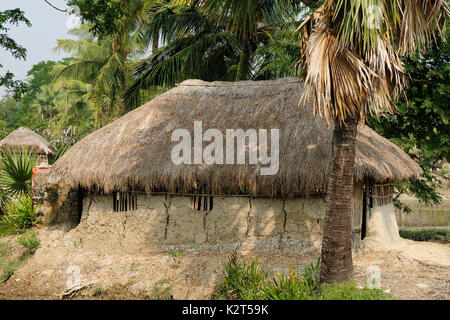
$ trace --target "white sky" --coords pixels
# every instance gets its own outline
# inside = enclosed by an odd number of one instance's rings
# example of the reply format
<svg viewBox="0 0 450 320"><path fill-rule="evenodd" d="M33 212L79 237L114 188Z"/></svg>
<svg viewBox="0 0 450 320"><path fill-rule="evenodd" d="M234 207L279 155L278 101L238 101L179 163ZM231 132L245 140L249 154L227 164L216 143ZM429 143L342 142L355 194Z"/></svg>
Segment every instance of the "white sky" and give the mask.
<svg viewBox="0 0 450 320"><path fill-rule="evenodd" d="M67 34L69 14L60 12L52 8L42 0L0 0L0 11L18 8L25 12L25 16L30 20L32 27L28 28L25 24L21 24L17 27L12 25L7 35L27 49L27 61L14 59L10 53L0 48L0 64L4 65L0 72L3 74L8 70L15 74L15 79L25 80L27 71L35 64L44 60L59 60L65 56L54 52L53 49L56 45L56 39L74 39L76 38ZM49 0L52 4L61 9L67 9L65 0ZM4 88L0 88L0 97L5 92Z"/></svg>

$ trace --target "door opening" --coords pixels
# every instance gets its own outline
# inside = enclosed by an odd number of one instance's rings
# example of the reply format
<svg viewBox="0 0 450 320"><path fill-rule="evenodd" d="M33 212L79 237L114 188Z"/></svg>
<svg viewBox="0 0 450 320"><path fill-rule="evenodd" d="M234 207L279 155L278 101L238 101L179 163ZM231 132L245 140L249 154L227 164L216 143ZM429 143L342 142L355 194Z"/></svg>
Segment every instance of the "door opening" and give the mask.
<svg viewBox="0 0 450 320"><path fill-rule="evenodd" d="M361 235L361 240L365 240L364 239L366 235L367 223L367 218L368 204L367 200L368 196L367 188L365 185L363 195L363 204L362 208L363 208L362 216Z"/></svg>
<svg viewBox="0 0 450 320"><path fill-rule="evenodd" d="M80 187L79 187L77 193L77 225L80 223L82 215L83 209L83 208L84 189Z"/></svg>

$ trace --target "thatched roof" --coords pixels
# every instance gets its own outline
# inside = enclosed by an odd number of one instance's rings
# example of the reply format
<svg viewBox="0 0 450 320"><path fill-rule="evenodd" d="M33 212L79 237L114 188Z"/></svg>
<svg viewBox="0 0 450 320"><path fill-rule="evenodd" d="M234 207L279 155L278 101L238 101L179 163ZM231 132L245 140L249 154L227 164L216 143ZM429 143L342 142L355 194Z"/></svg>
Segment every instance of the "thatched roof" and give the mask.
<svg viewBox="0 0 450 320"><path fill-rule="evenodd" d="M327 171L331 157L332 130L321 117L314 117L312 109L309 105L299 105L303 85L295 77L273 81L225 83L221 82L205 82L198 80L189 80L88 136L76 144L55 164L55 168L70 185L98 189L108 192L115 190L124 190L131 186L150 191L189 192L205 186L214 194L248 194L268 196L277 195L287 196L312 194L326 189ZM176 143L171 141L171 134L174 129L183 128L193 133L194 121L203 121L203 131L214 127L225 133L225 129L280 129L280 166L278 174L271 176L262 176L254 165L174 165L171 160L171 150ZM366 126L360 125L357 138L355 179L370 177L379 182L403 180L421 175L422 170L409 156L396 146Z"/></svg>
<svg viewBox="0 0 450 320"><path fill-rule="evenodd" d="M0 149L4 149L7 148L13 150L20 150L24 147L28 147L28 150L35 152L39 154L54 154L58 151L54 146L38 134L31 130L23 127L19 127L2 140L0 142Z"/></svg>

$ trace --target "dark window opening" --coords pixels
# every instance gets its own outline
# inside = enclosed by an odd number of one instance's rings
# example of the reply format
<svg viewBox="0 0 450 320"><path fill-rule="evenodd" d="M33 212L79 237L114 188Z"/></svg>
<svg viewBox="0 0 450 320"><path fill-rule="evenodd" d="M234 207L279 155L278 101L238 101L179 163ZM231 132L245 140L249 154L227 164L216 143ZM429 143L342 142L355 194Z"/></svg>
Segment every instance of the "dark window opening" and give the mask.
<svg viewBox="0 0 450 320"><path fill-rule="evenodd" d="M193 196L195 197L191 197L190 202L191 206L194 210L201 211L211 211L213 208L213 197L203 196Z"/></svg>
<svg viewBox="0 0 450 320"><path fill-rule="evenodd" d="M137 210L137 195L131 192L114 192L113 195L113 208L115 212L118 212L133 211Z"/></svg>
<svg viewBox="0 0 450 320"><path fill-rule="evenodd" d="M80 187L79 186L77 193L77 224L79 224L81 220L83 211L83 205L84 193L84 189Z"/></svg>

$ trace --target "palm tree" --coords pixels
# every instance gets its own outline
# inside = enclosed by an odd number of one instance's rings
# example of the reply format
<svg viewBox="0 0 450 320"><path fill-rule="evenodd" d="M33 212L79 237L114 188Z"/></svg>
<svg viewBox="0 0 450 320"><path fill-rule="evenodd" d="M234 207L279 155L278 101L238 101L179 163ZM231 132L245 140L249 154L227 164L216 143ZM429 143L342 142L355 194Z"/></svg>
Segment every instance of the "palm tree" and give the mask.
<svg viewBox="0 0 450 320"><path fill-rule="evenodd" d="M67 64L60 64L55 66L54 71L55 78L54 83L60 82L60 87L75 86L89 94L83 100L92 102L91 106L95 107L96 121L96 127L98 128L102 126L106 117L109 116L115 112L120 115L123 111L123 105L121 99L122 92L127 88L128 78L128 71L129 65L128 56L134 54L142 54L146 49L140 45L138 39L129 35L124 36L119 34L105 37L101 40L95 37L89 30L89 26L86 25L78 29L71 30L71 34L79 36L81 40L57 40L58 45L55 49L65 52L71 56Z"/></svg>
<svg viewBox="0 0 450 320"><path fill-rule="evenodd" d="M36 95L35 99L32 105L32 107L36 108L41 115L42 120L46 120L54 118L58 114L59 110L59 104L61 97L61 92L52 88L48 85L43 85L39 90Z"/></svg>
<svg viewBox="0 0 450 320"><path fill-rule="evenodd" d="M94 105L95 101L91 100L91 96L92 86L88 83L78 80L66 79L60 77L52 83L52 88L61 91L61 104L64 104L64 111L60 116L60 120L55 128L53 134L56 134L71 126L76 130L77 128L89 126L91 118L96 109Z"/></svg>
<svg viewBox="0 0 450 320"><path fill-rule="evenodd" d="M224 30L218 26L196 7L183 4L166 3L155 3L148 7L146 23L140 31L145 38L151 39L159 35L166 44L157 50L149 57L138 62L132 73L134 81L125 94L125 103L129 109L140 105L142 89L148 89L154 87L172 87L176 83L188 78L198 78L206 80L229 78L233 72L230 61L238 61L240 49L240 44L231 33Z"/></svg>
<svg viewBox="0 0 450 320"><path fill-rule="evenodd" d="M393 104L407 85L402 62L400 57L423 49L435 35L435 27L443 37L449 8L445 0L325 0L322 6L306 19L300 27L302 34L301 46L306 88L303 98L311 100L316 111L334 125L333 144L333 157L330 165L326 203L326 213L322 249L320 282L348 281L352 274L351 227L351 208L355 155L355 141L358 122L363 121L369 112L377 115L383 112L395 111Z"/></svg>
<svg viewBox="0 0 450 320"><path fill-rule="evenodd" d="M296 11L291 9L299 7L300 1L254 0L216 1L174 0L149 3L145 8L146 15L141 20L142 25L139 31L143 38L152 39L160 36L165 45L153 52L151 56L139 62L133 70L134 83L130 86L125 95L125 104L130 108L136 107L142 102L140 98L141 90L157 86L169 88L176 83L189 78L197 78L209 81L216 80L233 81L251 79L261 75L253 71L259 67L264 67L256 55L259 46L274 40L271 35L275 30L279 32L285 21L295 21Z"/></svg>

